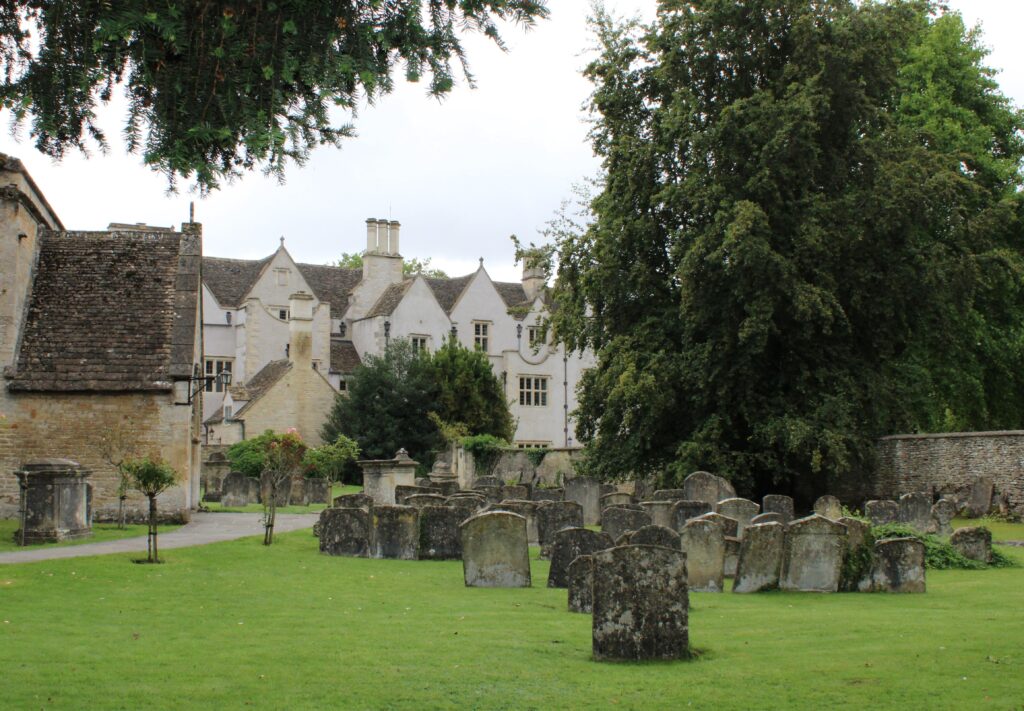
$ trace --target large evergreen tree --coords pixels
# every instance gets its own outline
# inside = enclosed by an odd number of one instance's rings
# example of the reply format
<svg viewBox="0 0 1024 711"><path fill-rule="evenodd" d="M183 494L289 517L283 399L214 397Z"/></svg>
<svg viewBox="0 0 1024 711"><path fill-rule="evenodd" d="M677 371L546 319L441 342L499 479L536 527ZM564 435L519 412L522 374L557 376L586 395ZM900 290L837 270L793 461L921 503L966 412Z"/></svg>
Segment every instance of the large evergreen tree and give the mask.
<svg viewBox="0 0 1024 711"><path fill-rule="evenodd" d="M809 494L870 469L875 436L897 432L1021 426L1024 392L1022 344L1021 115L998 90L975 31L966 31L960 17L925 1L694 0L662 3L653 25L620 24L600 13L595 22L603 52L585 71L594 84L592 142L605 170L588 229L560 234L555 332L572 347L594 347L599 363L583 377L577 432L589 449L588 464L601 475L668 470L678 476L699 467L723 473L748 492L789 487Z"/></svg>

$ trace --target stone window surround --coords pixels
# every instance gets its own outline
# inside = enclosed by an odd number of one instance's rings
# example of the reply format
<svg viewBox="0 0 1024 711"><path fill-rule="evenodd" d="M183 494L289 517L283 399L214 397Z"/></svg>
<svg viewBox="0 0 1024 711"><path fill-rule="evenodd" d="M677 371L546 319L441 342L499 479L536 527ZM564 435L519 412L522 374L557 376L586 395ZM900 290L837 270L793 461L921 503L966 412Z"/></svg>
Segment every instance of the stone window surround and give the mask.
<svg viewBox="0 0 1024 711"><path fill-rule="evenodd" d="M536 375L518 375L519 383L519 405L523 407L546 407L548 404L548 384L551 379L550 376Z"/></svg>
<svg viewBox="0 0 1024 711"><path fill-rule="evenodd" d="M204 375L211 376L215 376L224 371L232 373L234 358L214 357L204 358ZM206 381L204 388L204 392L222 392L226 389L222 382L217 379L212 381Z"/></svg>
<svg viewBox="0 0 1024 711"><path fill-rule="evenodd" d="M492 323L491 321L486 321L472 320L473 330L474 346L478 349L485 353L489 353L489 328Z"/></svg>
<svg viewBox="0 0 1024 711"><path fill-rule="evenodd" d="M409 339L413 353L427 352L429 349L430 336L421 334L410 334Z"/></svg>

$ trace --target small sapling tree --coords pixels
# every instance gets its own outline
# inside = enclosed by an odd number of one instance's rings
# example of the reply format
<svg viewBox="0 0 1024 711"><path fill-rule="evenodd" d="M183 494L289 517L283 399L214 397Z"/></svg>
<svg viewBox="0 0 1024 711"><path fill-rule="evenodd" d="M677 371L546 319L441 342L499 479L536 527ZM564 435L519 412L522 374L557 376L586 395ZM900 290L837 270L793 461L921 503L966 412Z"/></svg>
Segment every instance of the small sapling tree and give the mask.
<svg viewBox="0 0 1024 711"><path fill-rule="evenodd" d="M360 451L358 444L353 440L343 435L339 435L333 443L325 444L319 447L307 449L303 458L302 463L307 473L313 476L323 477L332 482L339 481L347 467L358 458Z"/></svg>
<svg viewBox="0 0 1024 711"><path fill-rule="evenodd" d="M278 493L284 485L290 487L292 478L302 465L307 448L296 430L290 429L284 434L263 434L263 444L265 459L263 474L264 485L264 518L265 530L264 545L271 545L273 541L273 533L277 507Z"/></svg>
<svg viewBox="0 0 1024 711"><path fill-rule="evenodd" d="M178 480L178 473L169 465L161 460L148 457L138 459L126 460L122 465L130 478L132 485L147 497L149 501L148 533L147 542L147 563L159 563L157 532L157 496L175 484Z"/></svg>

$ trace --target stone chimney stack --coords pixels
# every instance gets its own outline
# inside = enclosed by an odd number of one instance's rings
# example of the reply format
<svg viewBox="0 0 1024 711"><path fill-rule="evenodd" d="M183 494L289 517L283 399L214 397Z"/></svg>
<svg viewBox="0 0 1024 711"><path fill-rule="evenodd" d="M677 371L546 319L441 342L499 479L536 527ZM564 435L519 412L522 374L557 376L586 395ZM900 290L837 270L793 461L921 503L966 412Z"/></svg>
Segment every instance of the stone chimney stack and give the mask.
<svg viewBox="0 0 1024 711"><path fill-rule="evenodd" d="M366 220L367 230L367 240L366 253L394 257L400 256L399 241L400 223L396 221L390 221L382 219L370 218Z"/></svg>
<svg viewBox="0 0 1024 711"><path fill-rule="evenodd" d="M314 296L303 291L292 294L289 298L290 314L290 329L289 359L299 368L312 368L312 329Z"/></svg>
<svg viewBox="0 0 1024 711"><path fill-rule="evenodd" d="M527 297L531 302L541 294L546 284L545 274L543 269L537 266L532 265L529 258L524 258L523 265L522 286Z"/></svg>

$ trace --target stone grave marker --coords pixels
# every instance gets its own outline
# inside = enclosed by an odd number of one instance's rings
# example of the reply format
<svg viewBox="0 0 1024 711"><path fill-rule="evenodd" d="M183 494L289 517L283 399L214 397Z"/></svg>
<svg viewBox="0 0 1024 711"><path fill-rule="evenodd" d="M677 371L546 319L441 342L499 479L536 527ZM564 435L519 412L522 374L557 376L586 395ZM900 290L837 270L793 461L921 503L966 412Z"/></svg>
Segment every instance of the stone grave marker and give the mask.
<svg viewBox="0 0 1024 711"><path fill-rule="evenodd" d="M951 535L953 531L951 523L956 514L956 507L954 503L947 499L940 499L931 507L932 528L936 535L944 537Z"/></svg>
<svg viewBox="0 0 1024 711"><path fill-rule="evenodd" d="M497 476L482 476L476 478L473 483L472 488L495 487L500 487L504 484Z"/></svg>
<svg viewBox="0 0 1024 711"><path fill-rule="evenodd" d="M560 501L564 500L564 489L560 488L550 488L534 487L531 493L531 499L535 501Z"/></svg>
<svg viewBox="0 0 1024 711"><path fill-rule="evenodd" d="M783 518L782 523L787 524L795 518L794 500L790 496L774 494L768 494L763 497L762 502L762 511L765 513L775 513L780 514Z"/></svg>
<svg viewBox="0 0 1024 711"><path fill-rule="evenodd" d="M895 523L899 521L899 506L895 501L887 500L870 500L865 503L865 515L870 521L873 526L879 526L891 523Z"/></svg>
<svg viewBox="0 0 1024 711"><path fill-rule="evenodd" d="M593 478L582 476L578 476L566 481L564 487L564 500L577 502L582 508L584 521L584 525L599 525L601 511L600 507L601 487L600 482Z"/></svg>
<svg viewBox="0 0 1024 711"><path fill-rule="evenodd" d="M491 510L504 510L513 512L523 516L527 519L527 529L528 541L530 545L539 545L539 538L537 522L537 509L540 503L528 500L505 500L493 506Z"/></svg>
<svg viewBox="0 0 1024 711"><path fill-rule="evenodd" d="M720 592L724 591L725 537L722 524L717 520L700 517L687 522L680 532L681 549L686 555L689 589L693 591L710 592Z"/></svg>
<svg viewBox="0 0 1024 711"><path fill-rule="evenodd" d="M568 608L569 612L592 613L593 555L580 555L568 565L566 575L568 594Z"/></svg>
<svg viewBox="0 0 1024 711"><path fill-rule="evenodd" d="M813 509L814 513L818 515L829 519L833 521L838 521L843 515L841 502L837 497L827 494L820 497L814 502Z"/></svg>
<svg viewBox="0 0 1024 711"><path fill-rule="evenodd" d="M640 503L651 518L652 523L668 527L673 527L673 508L676 502L667 500L660 501L647 501Z"/></svg>
<svg viewBox="0 0 1024 711"><path fill-rule="evenodd" d="M874 546L873 565L869 576L862 581L858 588L862 591L904 593L924 593L926 589L925 568L925 544L914 537L884 539L876 542Z"/></svg>
<svg viewBox="0 0 1024 711"><path fill-rule="evenodd" d="M418 510L410 506L388 505L375 505L370 511L370 558L415 560L419 557L418 546L419 537Z"/></svg>
<svg viewBox="0 0 1024 711"><path fill-rule="evenodd" d="M696 518L707 513L713 512L713 504L704 501L686 500L679 500L674 503L672 510L672 528L678 532L689 520Z"/></svg>
<svg viewBox="0 0 1024 711"><path fill-rule="evenodd" d="M467 518L459 508L445 505L426 505L419 508L419 558L426 560L451 560L460 559L462 554L461 534L458 526Z"/></svg>
<svg viewBox="0 0 1024 711"><path fill-rule="evenodd" d="M838 522L846 527L846 549L844 555L847 563L841 572L839 588L841 591L848 592L856 591L863 577L870 575L870 570L862 569L852 564L865 559L861 556L868 558L872 555L872 550L865 551L861 550L867 543L871 528L870 524L861 520L845 516L840 518Z"/></svg>
<svg viewBox="0 0 1024 711"><path fill-rule="evenodd" d="M604 510L601 525L602 531L616 540L625 533L637 530L643 526L651 524L651 518L645 511L620 507L612 507Z"/></svg>
<svg viewBox="0 0 1024 711"><path fill-rule="evenodd" d="M683 483L684 500L694 500L705 501L713 505L722 500L736 496L736 492L732 485L722 477L703 471L696 471L687 476Z"/></svg>
<svg viewBox="0 0 1024 711"><path fill-rule="evenodd" d="M751 519L750 525L757 525L767 523L779 523L784 525L788 522L783 514L776 512L765 512L758 515Z"/></svg>
<svg viewBox="0 0 1024 711"><path fill-rule="evenodd" d="M987 477L980 477L972 483L966 504L964 512L967 517L974 518L982 517L988 514L992 506L992 502L994 493L994 485L992 480Z"/></svg>
<svg viewBox="0 0 1024 711"><path fill-rule="evenodd" d="M600 500L600 504L602 511L613 506L624 505L629 505L633 503L632 495L624 492L613 492L602 496Z"/></svg>
<svg viewBox="0 0 1024 711"><path fill-rule="evenodd" d="M680 488L678 489L664 489L655 491L652 500L657 501L673 501L671 502L686 500L685 490Z"/></svg>
<svg viewBox="0 0 1024 711"><path fill-rule="evenodd" d="M785 534L785 525L780 522L769 522L761 524L753 524L747 528L741 544L733 588L733 593L754 593L778 588L782 565Z"/></svg>
<svg viewBox="0 0 1024 711"><path fill-rule="evenodd" d="M570 501L548 501L539 506L536 511L539 543L541 547L541 557L546 559L549 555L549 547L553 543L555 534L563 528L583 528L583 513L582 508L578 503Z"/></svg>
<svg viewBox="0 0 1024 711"><path fill-rule="evenodd" d="M899 522L909 526L922 533L926 533L931 525L931 513L932 501L930 495L920 492L914 492L902 495L899 500Z"/></svg>
<svg viewBox="0 0 1024 711"><path fill-rule="evenodd" d="M222 485L221 505L225 507L243 507L251 503L258 501L260 488L258 480L251 478L240 472L231 472L225 476Z"/></svg>
<svg viewBox="0 0 1024 711"><path fill-rule="evenodd" d="M991 532L985 527L979 526L961 528L954 530L950 538L950 544L959 552L967 558L980 561L988 564L992 562L992 539Z"/></svg>
<svg viewBox="0 0 1024 711"><path fill-rule="evenodd" d="M715 512L705 513L693 520L712 520L718 522L722 527L725 536L738 537L739 525L735 519Z"/></svg>
<svg viewBox="0 0 1024 711"><path fill-rule="evenodd" d="M530 500L530 487L524 484L506 485L501 486L501 500Z"/></svg>
<svg viewBox="0 0 1024 711"><path fill-rule="evenodd" d="M338 508L328 508L321 512L318 523L320 552L334 556L367 557L369 553L370 535L370 523L368 510L361 508Z"/></svg>
<svg viewBox="0 0 1024 711"><path fill-rule="evenodd" d="M732 578L735 576L738 564L738 559L741 541L740 537L725 536L725 556L723 572L726 577Z"/></svg>
<svg viewBox="0 0 1024 711"><path fill-rule="evenodd" d="M674 530L667 527L652 524L640 528L630 533L628 539L629 544L634 545L656 545L676 549L681 549L680 544L680 535Z"/></svg>
<svg viewBox="0 0 1024 711"><path fill-rule="evenodd" d="M720 514L736 520L738 525L736 536L742 537L744 529L749 525L752 518L758 514L760 510L760 506L754 502L744 498L734 497L718 502L716 510Z"/></svg>
<svg viewBox="0 0 1024 711"><path fill-rule="evenodd" d="M430 488L411 485L397 485L394 489L395 504L400 505L406 505L407 499L414 495L433 495L437 493Z"/></svg>
<svg viewBox="0 0 1024 711"><path fill-rule="evenodd" d="M556 533L552 542L550 552L551 563L547 583L548 588L560 588L567 587L567 570L570 563L581 555L588 555L614 546L614 541L605 533L600 533L584 528L564 528Z"/></svg>
<svg viewBox="0 0 1024 711"><path fill-rule="evenodd" d="M478 514L464 521L460 526L465 586L470 587L531 587L530 566L525 517L506 511L490 511Z"/></svg>
<svg viewBox="0 0 1024 711"><path fill-rule="evenodd" d="M779 587L784 590L799 591L836 592L839 586L842 563L846 548L847 528L838 522L816 514L793 521L788 526L784 549L783 568Z"/></svg>
<svg viewBox="0 0 1024 711"><path fill-rule="evenodd" d="M341 495L333 499L332 506L342 508L360 508L369 509L373 504L372 498L364 494L358 493L353 494Z"/></svg>
<svg viewBox="0 0 1024 711"><path fill-rule="evenodd" d="M411 506L418 509L421 509L427 506L442 506L446 504L446 497L436 494L415 494L406 496L404 505Z"/></svg>

